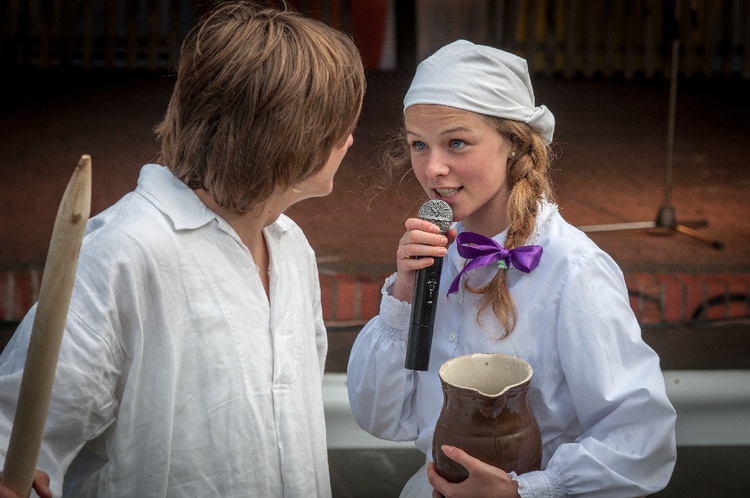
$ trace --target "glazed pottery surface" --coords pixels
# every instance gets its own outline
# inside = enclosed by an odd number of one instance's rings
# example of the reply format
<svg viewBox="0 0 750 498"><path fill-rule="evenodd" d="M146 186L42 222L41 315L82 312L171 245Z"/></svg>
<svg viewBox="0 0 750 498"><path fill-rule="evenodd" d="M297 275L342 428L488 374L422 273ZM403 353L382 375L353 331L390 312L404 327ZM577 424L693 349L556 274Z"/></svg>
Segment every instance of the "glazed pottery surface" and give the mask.
<svg viewBox="0 0 750 498"><path fill-rule="evenodd" d="M541 437L539 428L528 401L528 392L533 370L527 362L517 357L499 354L473 354L450 359L439 370L444 396L444 403L436 425L433 440L433 457L438 473L450 482L460 482L468 477L468 471L464 467L448 458L441 449L441 445L450 445L462 449L470 455L507 472L514 471L519 474L539 469L541 462Z"/></svg>

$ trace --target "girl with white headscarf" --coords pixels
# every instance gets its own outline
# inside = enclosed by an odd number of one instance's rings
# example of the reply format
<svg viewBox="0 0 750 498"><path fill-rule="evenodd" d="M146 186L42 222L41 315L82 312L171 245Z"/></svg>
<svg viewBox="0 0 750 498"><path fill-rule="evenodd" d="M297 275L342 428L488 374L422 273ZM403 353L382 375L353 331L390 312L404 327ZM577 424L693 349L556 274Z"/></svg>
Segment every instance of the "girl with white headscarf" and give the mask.
<svg viewBox="0 0 750 498"><path fill-rule="evenodd" d="M406 145L399 162L410 165L429 198L447 201L453 211L455 226L445 234L428 221L410 217L397 250L397 272L384 282L380 314L366 325L353 346L348 369L348 387L352 411L360 426L377 437L397 441L412 441L426 454L427 464L404 487L402 496L425 497L438 492L445 496L554 497L577 495L610 497L643 496L666 487L676 460L675 412L667 397L657 354L641 340L640 328L631 309L622 272L613 260L585 235L562 219L553 200L549 171L555 118L545 106L536 106L526 61L501 50L460 40L445 46L420 64L404 101ZM450 484L437 474L432 461L432 436L444 400L437 369L450 358L478 352L511 354L529 362L534 371L528 398L542 433L542 469L519 475L489 466L456 447L442 450L470 472L463 483ZM434 257L444 257L429 370L421 373L404 368L415 272L432 264ZM496 263L477 267L462 249L479 239L497 247ZM532 265L519 265L511 254L520 247L534 254Z"/></svg>

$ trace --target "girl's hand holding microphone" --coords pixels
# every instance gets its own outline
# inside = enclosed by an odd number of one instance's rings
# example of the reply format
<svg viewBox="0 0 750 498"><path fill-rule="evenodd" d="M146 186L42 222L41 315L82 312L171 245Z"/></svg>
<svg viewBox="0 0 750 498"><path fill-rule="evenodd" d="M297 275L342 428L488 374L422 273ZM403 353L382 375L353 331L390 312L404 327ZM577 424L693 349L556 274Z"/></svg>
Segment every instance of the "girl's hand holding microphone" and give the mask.
<svg viewBox="0 0 750 498"><path fill-rule="evenodd" d="M412 301L415 276L416 271L431 266L436 258L444 257L447 253L447 248L455 239L457 234L456 230L451 228L444 235L436 224L420 218L409 218L405 223L406 232L400 240L397 251L397 275L392 292L393 297L402 301L410 303Z"/></svg>

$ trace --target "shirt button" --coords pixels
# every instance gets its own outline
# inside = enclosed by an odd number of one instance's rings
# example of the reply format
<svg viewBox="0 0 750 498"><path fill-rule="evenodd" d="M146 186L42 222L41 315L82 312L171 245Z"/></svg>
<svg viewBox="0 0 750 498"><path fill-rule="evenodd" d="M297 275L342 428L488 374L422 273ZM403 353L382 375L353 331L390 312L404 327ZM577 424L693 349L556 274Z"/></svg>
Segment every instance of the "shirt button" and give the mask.
<svg viewBox="0 0 750 498"><path fill-rule="evenodd" d="M454 333L451 333L448 337L449 341L452 342L455 340L456 336Z"/></svg>

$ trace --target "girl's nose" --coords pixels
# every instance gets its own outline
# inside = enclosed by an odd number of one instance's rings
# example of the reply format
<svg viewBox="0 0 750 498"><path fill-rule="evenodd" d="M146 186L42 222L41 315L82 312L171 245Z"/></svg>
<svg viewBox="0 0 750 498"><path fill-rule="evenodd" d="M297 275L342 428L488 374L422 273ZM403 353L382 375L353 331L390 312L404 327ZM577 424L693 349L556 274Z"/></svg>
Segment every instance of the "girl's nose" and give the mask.
<svg viewBox="0 0 750 498"><path fill-rule="evenodd" d="M445 157L441 154L436 152L430 154L427 160L425 171L426 176L435 177L443 176L447 174L449 170L448 164Z"/></svg>

